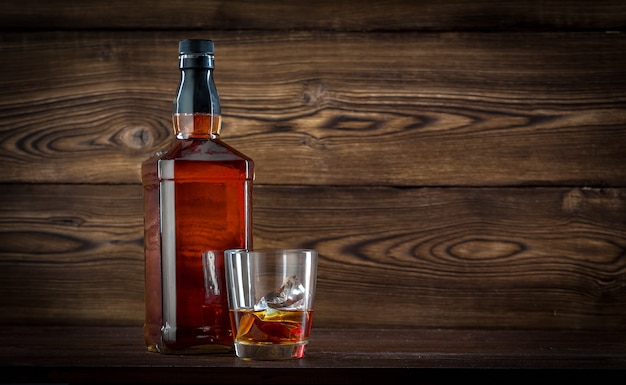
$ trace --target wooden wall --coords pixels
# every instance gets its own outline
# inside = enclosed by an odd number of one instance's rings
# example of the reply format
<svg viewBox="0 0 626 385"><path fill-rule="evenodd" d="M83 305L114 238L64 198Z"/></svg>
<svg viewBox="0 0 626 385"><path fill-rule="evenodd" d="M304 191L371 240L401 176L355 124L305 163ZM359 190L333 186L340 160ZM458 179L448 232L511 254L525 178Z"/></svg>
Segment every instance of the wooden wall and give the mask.
<svg viewBox="0 0 626 385"><path fill-rule="evenodd" d="M544 1L426 0L218 1L24 0L0 2L0 324L141 325L143 318L143 234L139 164L171 137L171 104L178 81L177 41L189 37L214 39L216 47L216 79L224 114L223 139L255 159L254 240L256 247L315 247L320 253L316 327L382 327L626 330L626 3L620 0L590 1L562 0Z"/></svg>

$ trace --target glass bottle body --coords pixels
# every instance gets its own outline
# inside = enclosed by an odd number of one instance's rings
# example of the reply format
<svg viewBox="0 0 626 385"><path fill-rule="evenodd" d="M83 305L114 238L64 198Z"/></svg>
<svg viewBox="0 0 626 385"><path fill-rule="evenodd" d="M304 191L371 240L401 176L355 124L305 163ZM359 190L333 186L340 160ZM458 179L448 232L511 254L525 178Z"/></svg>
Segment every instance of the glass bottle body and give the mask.
<svg viewBox="0 0 626 385"><path fill-rule="evenodd" d="M145 161L142 165L143 192L144 196L146 291L146 319L144 333L148 350L164 353L195 353L232 351L233 341L224 278L223 250L252 247L252 185L254 177L254 162L210 133L219 131L221 117L204 114L175 114L174 124L178 132L204 132L208 133L177 140L165 151Z"/></svg>

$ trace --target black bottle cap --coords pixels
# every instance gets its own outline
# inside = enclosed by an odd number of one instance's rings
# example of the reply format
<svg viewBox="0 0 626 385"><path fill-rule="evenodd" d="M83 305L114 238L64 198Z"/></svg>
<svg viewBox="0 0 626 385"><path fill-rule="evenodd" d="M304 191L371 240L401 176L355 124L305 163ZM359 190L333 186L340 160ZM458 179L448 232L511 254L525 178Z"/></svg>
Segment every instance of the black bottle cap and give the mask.
<svg viewBox="0 0 626 385"><path fill-rule="evenodd" d="M214 55L214 46L213 41L209 40L201 39L186 39L179 42L179 52L181 55L192 54L203 54Z"/></svg>

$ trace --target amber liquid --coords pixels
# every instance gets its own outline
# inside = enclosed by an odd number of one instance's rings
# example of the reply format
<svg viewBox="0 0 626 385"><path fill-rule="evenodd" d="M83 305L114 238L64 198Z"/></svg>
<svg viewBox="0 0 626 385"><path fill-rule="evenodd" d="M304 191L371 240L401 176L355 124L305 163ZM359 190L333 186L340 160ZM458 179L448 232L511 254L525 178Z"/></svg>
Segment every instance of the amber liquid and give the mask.
<svg viewBox="0 0 626 385"><path fill-rule="evenodd" d="M182 125L183 132L192 133L191 138L176 140L170 148L142 164L145 231L145 284L146 316L144 334L148 350L165 353L195 353L232 351L233 337L230 323L225 282L223 250L235 248L251 248L252 232L251 205L252 181L254 177L253 161L216 138L211 139L210 132L219 132L219 119L206 115L194 115L194 119L175 121L175 125Z"/></svg>
<svg viewBox="0 0 626 385"><path fill-rule="evenodd" d="M284 310L270 309L261 311L243 310L231 310L230 314L233 324L238 326L234 337L236 342L247 344L291 344L298 343L309 340L311 328L313 312L302 310Z"/></svg>

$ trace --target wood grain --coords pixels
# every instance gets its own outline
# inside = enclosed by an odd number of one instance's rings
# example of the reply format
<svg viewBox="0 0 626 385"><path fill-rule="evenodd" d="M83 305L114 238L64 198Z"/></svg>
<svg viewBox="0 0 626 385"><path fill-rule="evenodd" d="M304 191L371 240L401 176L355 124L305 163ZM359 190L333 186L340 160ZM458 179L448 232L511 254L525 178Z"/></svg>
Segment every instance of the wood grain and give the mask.
<svg viewBox="0 0 626 385"><path fill-rule="evenodd" d="M224 115L223 139L255 160L254 233L256 247L315 247L321 254L316 327L403 330L473 328L513 331L621 333L626 330L626 44L626 3L618 0L583 2L568 0L511 2L375 0L302 2L279 0L256 2L238 0L128 1L25 0L0 3L0 286L1 325L140 326L143 320L143 239L139 164L171 139L171 104L178 81L177 42L185 37L212 38L216 44L216 78ZM539 363L552 346L563 346L572 335L559 335L556 343L525 356L488 356L508 368L519 360ZM438 358L441 366L451 357L469 357L488 341L495 346L511 337L482 335L473 347ZM361 350L356 355L380 362L390 357ZM623 365L623 358L603 354L597 360ZM573 354L597 354L588 344ZM570 365L599 362L573 359ZM63 362L68 353L55 351ZM43 377L31 382L55 382ZM339 349L338 357L353 354ZM557 364L555 356L544 367Z"/></svg>
<svg viewBox="0 0 626 385"><path fill-rule="evenodd" d="M257 184L308 185L486 186L521 185L625 187L626 183L626 41L620 34L594 33L441 33L367 34L311 32L223 32L208 33L104 32L11 33L0 36L0 49L14 54L0 57L0 144L4 150L1 182L40 183L139 183L139 163L163 145L171 134L170 121L171 102L178 79L176 52L179 37L209 35L217 41L217 81L225 117L223 138L257 161Z"/></svg>
<svg viewBox="0 0 626 385"><path fill-rule="evenodd" d="M27 29L122 29L251 30L316 30L361 31L452 30L505 30L590 29L623 28L626 22L626 5L620 0L575 1L567 0L488 1L484 0L441 0L436 2L408 0L366 0L352 1L318 0L314 2L283 0L250 1L240 0L179 0L174 2L163 0L136 0L131 2L122 0L93 0L88 3L74 0L57 0L53 2L37 0L23 0L19 2L4 1L0 5L0 24L6 28Z"/></svg>
<svg viewBox="0 0 626 385"><path fill-rule="evenodd" d="M143 225L141 213L141 191L140 187L83 185L5 185L0 185L0 274L2 278L0 307L3 311L3 322L73 324L83 320L88 323L106 325L123 323L138 324L143 316Z"/></svg>
<svg viewBox="0 0 626 385"><path fill-rule="evenodd" d="M626 326L626 261L623 257L626 249L626 191L618 189L522 188L469 188L305 187L257 186L254 192L254 247L315 247L320 254L315 323L321 327L366 327L387 328L408 327L624 330ZM0 306L5 310L1 323L42 324L141 325L143 317L143 257L141 211L141 189L137 186L0 185Z"/></svg>

